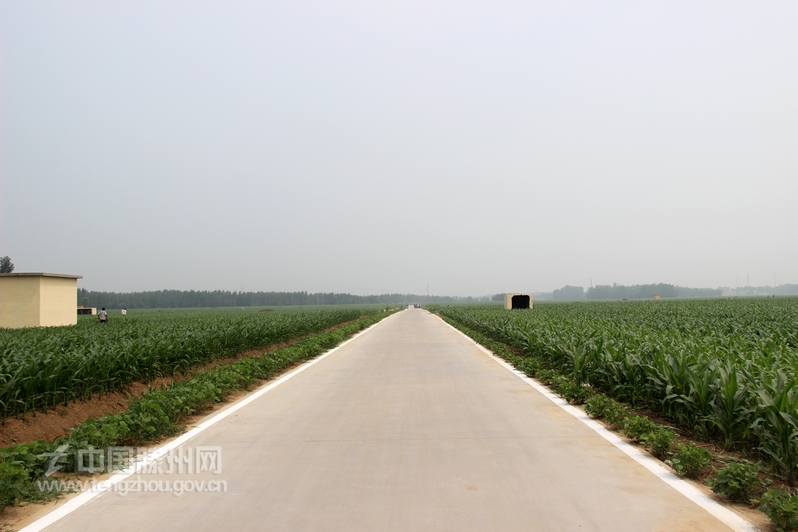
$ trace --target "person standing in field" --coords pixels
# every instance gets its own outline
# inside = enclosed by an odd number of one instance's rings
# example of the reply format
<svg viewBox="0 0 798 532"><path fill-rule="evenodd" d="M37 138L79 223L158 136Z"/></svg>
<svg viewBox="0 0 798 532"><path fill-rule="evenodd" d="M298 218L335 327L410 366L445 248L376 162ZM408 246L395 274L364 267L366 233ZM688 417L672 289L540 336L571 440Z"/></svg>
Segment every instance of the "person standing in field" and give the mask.
<svg viewBox="0 0 798 532"><path fill-rule="evenodd" d="M108 316L105 307L104 306L98 314L98 316L100 323L108 323Z"/></svg>
<svg viewBox="0 0 798 532"><path fill-rule="evenodd" d="M126 316L127 313L126 308L123 308L121 311L121 315L124 316Z"/></svg>

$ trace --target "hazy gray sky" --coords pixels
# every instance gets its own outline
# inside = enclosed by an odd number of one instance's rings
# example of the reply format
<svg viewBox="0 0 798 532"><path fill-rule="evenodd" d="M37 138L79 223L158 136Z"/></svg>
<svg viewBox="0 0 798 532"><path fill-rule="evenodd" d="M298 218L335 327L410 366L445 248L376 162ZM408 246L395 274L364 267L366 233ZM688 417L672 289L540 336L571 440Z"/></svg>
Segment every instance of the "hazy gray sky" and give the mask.
<svg viewBox="0 0 798 532"><path fill-rule="evenodd" d="M83 274L80 286L94 290L204 289L373 293L396 292L477 295L508 291L547 291L566 285L664 282L696 287L743 284L798 283L798 1L706 2L392 2L2 1L0 255L10 255L18 270Z"/></svg>

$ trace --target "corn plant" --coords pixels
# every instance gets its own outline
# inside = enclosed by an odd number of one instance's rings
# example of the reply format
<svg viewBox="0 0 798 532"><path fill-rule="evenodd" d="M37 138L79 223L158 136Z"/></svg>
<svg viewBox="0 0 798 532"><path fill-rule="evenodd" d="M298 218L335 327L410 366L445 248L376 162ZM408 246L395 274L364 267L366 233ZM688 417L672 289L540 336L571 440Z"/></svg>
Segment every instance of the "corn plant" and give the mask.
<svg viewBox="0 0 798 532"><path fill-rule="evenodd" d="M775 378L756 391L761 401L757 409L758 416L752 427L753 432L759 437L761 451L767 455L780 473L784 474L791 486L794 482L796 466L798 468L798 420L795 413L798 408L798 391L795 379L787 377L784 372L778 371Z"/></svg>
<svg viewBox="0 0 798 532"><path fill-rule="evenodd" d="M712 404L712 412L708 419L721 433L723 446L728 449L747 438L749 431L751 414L749 395L750 381L744 370L734 367L731 361L727 360L718 370L718 378L714 385L714 400Z"/></svg>

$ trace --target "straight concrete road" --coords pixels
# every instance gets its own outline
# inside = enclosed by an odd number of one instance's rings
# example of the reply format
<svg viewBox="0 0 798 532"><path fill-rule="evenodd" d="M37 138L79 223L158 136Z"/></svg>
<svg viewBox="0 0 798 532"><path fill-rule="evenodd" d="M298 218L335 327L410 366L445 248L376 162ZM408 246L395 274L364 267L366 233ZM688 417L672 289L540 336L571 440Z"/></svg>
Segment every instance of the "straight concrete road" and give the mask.
<svg viewBox="0 0 798 532"><path fill-rule="evenodd" d="M473 345L470 341L424 310L411 309L399 313L190 440L185 446L186 461L190 448L221 447L221 473L168 474L166 469L140 477L146 481L226 480L227 492L173 493L143 492L102 494L47 529L56 531L263 531L633 531L729 531L728 527L683 496Z"/></svg>

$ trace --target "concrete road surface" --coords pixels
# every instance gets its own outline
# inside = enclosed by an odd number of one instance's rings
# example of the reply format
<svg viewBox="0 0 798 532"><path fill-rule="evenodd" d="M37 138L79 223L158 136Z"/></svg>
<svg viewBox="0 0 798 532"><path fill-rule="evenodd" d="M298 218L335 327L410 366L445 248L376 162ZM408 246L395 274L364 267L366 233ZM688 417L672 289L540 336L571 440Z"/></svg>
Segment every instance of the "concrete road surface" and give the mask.
<svg viewBox="0 0 798 532"><path fill-rule="evenodd" d="M46 529L56 531L397 531L729 531L728 527L683 496L473 345L470 341L424 310L409 309L392 317L185 443L178 463L158 462L159 470L139 477L152 488L178 480L204 482L225 480L227 492L176 493L144 491L102 494ZM196 453L216 452L217 446L222 452L195 472Z"/></svg>

